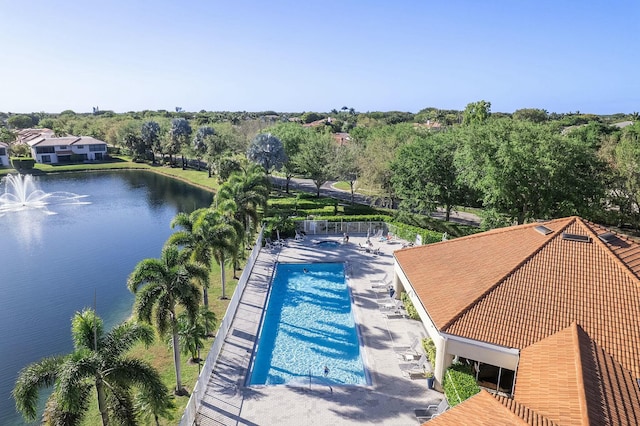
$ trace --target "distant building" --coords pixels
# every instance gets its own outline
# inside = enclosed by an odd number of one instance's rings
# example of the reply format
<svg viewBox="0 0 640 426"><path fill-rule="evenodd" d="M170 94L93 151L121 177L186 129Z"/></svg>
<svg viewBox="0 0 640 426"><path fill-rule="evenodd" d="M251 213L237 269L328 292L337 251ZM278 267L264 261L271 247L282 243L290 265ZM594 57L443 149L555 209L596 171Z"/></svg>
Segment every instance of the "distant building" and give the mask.
<svg viewBox="0 0 640 426"><path fill-rule="evenodd" d="M101 161L107 158L107 146L106 142L91 137L83 136L81 137L73 136L59 138L51 137L42 137L29 140L27 143L30 147L32 156L37 163L51 164L92 161Z"/></svg>
<svg viewBox="0 0 640 426"><path fill-rule="evenodd" d="M0 167L5 166L9 166L8 145L7 143L1 142L0 143Z"/></svg>

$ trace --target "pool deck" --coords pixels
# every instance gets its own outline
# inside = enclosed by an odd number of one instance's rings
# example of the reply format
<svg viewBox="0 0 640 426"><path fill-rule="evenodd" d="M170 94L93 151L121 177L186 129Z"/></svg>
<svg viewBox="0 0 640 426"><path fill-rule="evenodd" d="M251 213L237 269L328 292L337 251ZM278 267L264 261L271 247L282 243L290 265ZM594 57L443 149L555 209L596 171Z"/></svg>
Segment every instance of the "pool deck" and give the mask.
<svg viewBox="0 0 640 426"><path fill-rule="evenodd" d="M379 309L377 301L386 295L374 290L371 285L372 280L392 276L393 264L392 252L402 247L400 242L387 243L374 241L374 248L380 247L380 256L360 251L357 243L364 244L366 236L352 236L349 243L337 247L313 243L324 240L341 240L341 236L308 236L301 242L288 241L286 247L262 250L257 260L217 362L214 366L196 421L196 425L350 425L359 424L418 425L413 409L425 408L430 404L436 404L444 397L441 393L427 388L426 379L412 380L402 375L394 346L407 346L417 337L423 337L427 334L420 322L400 317L387 318ZM371 380L370 386L285 385L279 386L246 386L245 381L264 309L269 285L276 262L329 262L345 260L348 264L346 270L352 290L354 313L364 348L362 355Z"/></svg>

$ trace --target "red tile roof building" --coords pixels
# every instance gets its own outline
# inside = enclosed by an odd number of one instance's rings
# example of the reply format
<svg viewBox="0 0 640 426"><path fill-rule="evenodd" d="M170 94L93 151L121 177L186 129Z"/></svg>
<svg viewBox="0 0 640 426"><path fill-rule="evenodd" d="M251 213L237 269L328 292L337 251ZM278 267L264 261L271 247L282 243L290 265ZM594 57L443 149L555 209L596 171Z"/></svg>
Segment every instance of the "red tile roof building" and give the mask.
<svg viewBox="0 0 640 426"><path fill-rule="evenodd" d="M455 355L484 357L483 362L516 371L512 399L503 397L493 398L504 407L508 406L529 424L640 424L640 393L636 379L640 377L640 244L578 217L570 217L551 221L504 228L440 243L395 251L397 283L412 295L428 331L438 347L436 377L441 380L443 371ZM486 396L477 396L440 416L435 424L463 424L459 423L440 423L454 417L457 410L487 401ZM485 410L477 413L491 421L493 412Z"/></svg>

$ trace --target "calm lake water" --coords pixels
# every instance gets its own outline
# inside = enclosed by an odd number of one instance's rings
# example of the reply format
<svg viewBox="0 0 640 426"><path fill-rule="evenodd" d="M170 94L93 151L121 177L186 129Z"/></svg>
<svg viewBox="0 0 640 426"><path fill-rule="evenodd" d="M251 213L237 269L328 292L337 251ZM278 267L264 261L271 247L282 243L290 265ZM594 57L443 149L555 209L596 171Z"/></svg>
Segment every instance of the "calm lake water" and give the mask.
<svg viewBox="0 0 640 426"><path fill-rule="evenodd" d="M119 171L115 172L69 173L39 177L37 181L40 188L46 192L64 191L89 196L81 200L91 203L86 205L53 205L48 209L58 214L47 215L40 211L28 211L9 213L0 218L0 425L24 425L22 418L16 411L11 394L18 372L26 365L47 356L69 353L73 348L70 331L72 315L86 307L93 307L96 294L98 314L104 319L106 330L127 318L131 313L134 296L126 288L126 279L138 262L146 258L158 258L164 243L173 231L168 224L178 211L188 212L210 205L213 194L153 173L137 171Z"/></svg>

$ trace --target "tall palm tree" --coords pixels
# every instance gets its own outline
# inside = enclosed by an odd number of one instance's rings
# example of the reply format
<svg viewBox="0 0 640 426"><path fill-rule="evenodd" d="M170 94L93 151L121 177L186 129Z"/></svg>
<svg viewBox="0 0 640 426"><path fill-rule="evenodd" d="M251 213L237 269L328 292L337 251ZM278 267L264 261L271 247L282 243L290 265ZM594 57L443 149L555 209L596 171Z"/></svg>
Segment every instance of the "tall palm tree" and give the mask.
<svg viewBox="0 0 640 426"><path fill-rule="evenodd" d="M235 236L233 240L233 244L229 247L229 253L232 259L233 271L233 279L239 279L236 276L236 271L239 270L239 256L240 252L244 253L242 250L244 246L244 239L245 229L240 221L235 218L238 210L237 204L232 200L227 200L222 202L218 206L218 211L222 213L225 219L225 223L233 228L235 233Z"/></svg>
<svg viewBox="0 0 640 426"><path fill-rule="evenodd" d="M168 392L157 371L144 362L124 355L137 342L152 343L154 336L153 330L148 326L132 322L122 323L105 335L102 321L91 308L75 314L72 321L72 333L75 349L70 355L45 358L26 367L19 373L13 393L17 408L27 420L35 420L39 389L54 386L54 390L49 398L43 420L49 424L79 425L88 407L92 387L96 389L98 406L104 426L108 425L112 418L116 424L135 424L137 414L133 404L132 389L136 388L144 395L150 406L159 411L170 403Z"/></svg>
<svg viewBox="0 0 640 426"><path fill-rule="evenodd" d="M181 380L180 353L178 341L177 306L181 305L191 318L195 318L200 300L198 288L193 282L194 279L205 280L209 272L207 268L190 260L190 252L186 250L180 250L176 245L165 245L159 259L152 258L143 260L137 264L128 279L128 288L136 295L134 310L140 320L150 323L154 315L154 324L160 335L165 336L171 332L176 380L175 394L180 395L184 394Z"/></svg>
<svg viewBox="0 0 640 426"><path fill-rule="evenodd" d="M258 165L254 165L241 172L237 172L231 175L229 179L221 186L214 201L216 205L221 204L227 200L234 200L236 207L234 217L243 224L249 244L252 237L252 232L259 220L259 209L266 207L267 201L269 196L270 188L269 182L262 168Z"/></svg>
<svg viewBox="0 0 640 426"><path fill-rule="evenodd" d="M165 245L178 245L191 252L191 261L197 262L209 268L211 267L212 257L211 252L208 248L208 243L201 232L194 232L194 223L197 219L207 208L194 210L191 214L180 212L173 218L170 224L172 228L179 226L181 229L170 236ZM203 305L208 308L209 302L208 293L209 281L208 275L205 280L200 281L203 291Z"/></svg>
<svg viewBox="0 0 640 426"><path fill-rule="evenodd" d="M242 225L219 210L209 208L200 213L194 223L194 233L200 234L206 243L200 246L209 251L216 260L220 266L221 274L222 299L226 299L226 288L225 263L227 259L233 257L233 253L238 251L238 230L241 232Z"/></svg>

